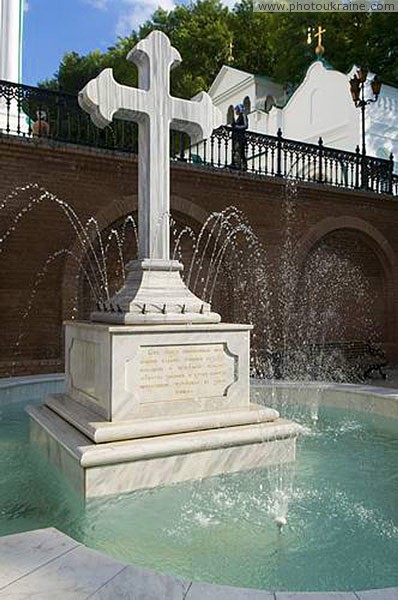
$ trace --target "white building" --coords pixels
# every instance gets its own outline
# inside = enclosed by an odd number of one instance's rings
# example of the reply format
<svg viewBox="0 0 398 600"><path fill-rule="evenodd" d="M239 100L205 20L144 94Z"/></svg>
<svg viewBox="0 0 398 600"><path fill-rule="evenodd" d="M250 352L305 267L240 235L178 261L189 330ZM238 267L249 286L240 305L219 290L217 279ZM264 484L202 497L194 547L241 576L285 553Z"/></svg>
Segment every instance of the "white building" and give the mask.
<svg viewBox="0 0 398 600"><path fill-rule="evenodd" d="M223 112L226 124L231 107L243 102L250 107L248 111L249 130L275 136L279 127L282 131L283 137L304 142L315 143L322 137L324 145L354 152L357 145L361 145L361 112L354 104L351 98L349 80L357 70L355 66L347 75L335 70L322 59L316 61L309 67L303 81L289 98L282 86L265 77L256 76L229 66L223 66L210 88L209 92L215 104ZM371 103L366 110L366 134L367 154L387 159L392 152L398 160L398 88L383 84L379 100L375 103Z"/></svg>

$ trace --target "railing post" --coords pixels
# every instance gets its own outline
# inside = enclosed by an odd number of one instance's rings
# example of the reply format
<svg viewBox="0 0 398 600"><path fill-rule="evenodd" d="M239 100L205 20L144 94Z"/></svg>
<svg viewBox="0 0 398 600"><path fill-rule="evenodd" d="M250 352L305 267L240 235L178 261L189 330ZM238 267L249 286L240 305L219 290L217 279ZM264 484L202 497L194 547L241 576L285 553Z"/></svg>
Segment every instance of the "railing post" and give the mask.
<svg viewBox="0 0 398 600"><path fill-rule="evenodd" d="M318 142L319 152L319 160L318 167L319 165L318 174L318 182L321 183L323 182L323 158L324 154L323 145L323 141L322 137L320 137Z"/></svg>
<svg viewBox="0 0 398 600"><path fill-rule="evenodd" d="M355 189L359 189L360 185L360 162L361 164L360 148L358 144L356 147L355 154L356 152L355 161Z"/></svg>
<svg viewBox="0 0 398 600"><path fill-rule="evenodd" d="M9 96L7 96L6 99L6 131L7 135L9 135L11 130L10 128L10 124L11 106L11 100Z"/></svg>
<svg viewBox="0 0 398 600"><path fill-rule="evenodd" d="M368 172L367 174L368 168L368 162L367 157L366 155L362 153L361 156L361 189L363 190L367 190L368 188Z"/></svg>
<svg viewBox="0 0 398 600"><path fill-rule="evenodd" d="M214 164L214 134L215 136L214 132L213 132L210 138L210 164L213 168Z"/></svg>
<svg viewBox="0 0 398 600"><path fill-rule="evenodd" d="M393 184L394 164L394 157L392 152L389 157L389 163L388 182L388 193L392 195L393 195Z"/></svg>
<svg viewBox="0 0 398 600"><path fill-rule="evenodd" d="M276 150L277 148L277 156L276 175L281 177L282 173L282 132L281 128L278 128L277 135Z"/></svg>
<svg viewBox="0 0 398 600"><path fill-rule="evenodd" d="M179 159L182 161L185 161L185 133L183 132L179 132L180 142L180 155Z"/></svg>

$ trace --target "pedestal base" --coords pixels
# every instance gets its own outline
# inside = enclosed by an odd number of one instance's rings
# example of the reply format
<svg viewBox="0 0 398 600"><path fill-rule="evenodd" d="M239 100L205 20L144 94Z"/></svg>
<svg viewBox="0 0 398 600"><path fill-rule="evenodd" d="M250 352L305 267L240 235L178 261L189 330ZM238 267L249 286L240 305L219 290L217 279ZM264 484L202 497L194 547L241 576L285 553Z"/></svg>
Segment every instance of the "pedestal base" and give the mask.
<svg viewBox="0 0 398 600"><path fill-rule="evenodd" d="M216 475L266 467L277 464L291 462L295 460L295 443L300 427L294 423L280 419L270 422L168 435L110 443L95 444L50 409L43 406L27 408L31 419L31 441L60 471L79 493L87 498L122 493L191 480L198 480Z"/></svg>
<svg viewBox="0 0 398 600"><path fill-rule="evenodd" d="M72 322L66 324L66 393L47 397L44 406L27 408L31 419L31 439L82 495L89 497L116 494L152 487L293 461L295 457L295 440L301 428L294 423L280 419L277 411L250 403L249 388L249 334L251 327L247 325L227 324L198 325L183 324L127 326Z"/></svg>
<svg viewBox="0 0 398 600"><path fill-rule="evenodd" d="M181 277L183 266L180 262L173 260L145 259L130 262L127 267L127 277L123 288L113 297L109 303L99 303L98 308L102 307L102 311L98 310L91 314L92 321L110 324L127 325L147 325L195 323L202 324L220 323L221 319L220 315L211 311L210 304L202 300L193 294L184 283Z"/></svg>
<svg viewBox="0 0 398 600"><path fill-rule="evenodd" d="M174 325L121 326L95 323L69 322L66 326L65 349L67 395L79 404L97 415L94 420L117 422L157 417L165 418L201 414L211 411L222 411L241 408L246 410L249 405L249 341L250 325L225 324L197 325L190 324Z"/></svg>

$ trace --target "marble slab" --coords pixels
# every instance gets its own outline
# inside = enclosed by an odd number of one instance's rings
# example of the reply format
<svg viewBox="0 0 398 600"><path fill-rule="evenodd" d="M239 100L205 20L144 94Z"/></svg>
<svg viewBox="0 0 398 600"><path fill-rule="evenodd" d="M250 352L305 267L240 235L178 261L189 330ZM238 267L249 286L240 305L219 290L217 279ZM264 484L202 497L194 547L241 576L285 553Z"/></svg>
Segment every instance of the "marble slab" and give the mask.
<svg viewBox="0 0 398 600"><path fill-rule="evenodd" d="M354 592L349 591L345 592L275 592L275 600L358 600Z"/></svg>
<svg viewBox="0 0 398 600"><path fill-rule="evenodd" d="M356 593L358 600L398 600L398 587L394 588L376 589L373 590L357 591Z"/></svg>
<svg viewBox="0 0 398 600"><path fill-rule="evenodd" d="M126 492L184 481L199 479L221 474L253 469L295 460L295 440L301 428L294 423L281 419L272 422L160 436L135 440L98 444L92 442L47 407L27 407L31 420L31 439L42 449L42 453L56 466L70 483L83 495L90 497Z"/></svg>
<svg viewBox="0 0 398 600"><path fill-rule="evenodd" d="M295 442L293 438L265 442L260 449L259 444L252 444L176 455L90 468L86 470L86 485L85 489L86 497L104 496L111 494L127 493L139 489L146 489L188 481L199 480L221 474L225 474L263 468L286 462L293 462L295 458Z"/></svg>
<svg viewBox="0 0 398 600"><path fill-rule="evenodd" d="M80 322L66 323L65 345L67 394L76 402L98 415L97 420L117 421L158 417L168 417L249 408L249 336L251 325L210 324L206 326L193 324L183 325L121 327Z"/></svg>
<svg viewBox="0 0 398 600"><path fill-rule="evenodd" d="M69 537L59 533L56 529L51 529L31 531L7 536L0 539L0 590L9 585L16 580L25 576L39 567L59 556L64 554L77 547L79 544Z"/></svg>
<svg viewBox="0 0 398 600"><path fill-rule="evenodd" d="M171 418L163 418L155 417L144 419L127 420L110 422L106 421L97 421L99 415L75 401L66 394L51 394L45 398L45 405L96 443L101 443L157 436L176 433L180 433L257 423L272 422L279 418L279 413L275 410L251 403L247 408L229 410L178 416Z"/></svg>
<svg viewBox="0 0 398 600"><path fill-rule="evenodd" d="M253 589L214 585L206 583L201 583L193 582L186 596L186 600L275 600L274 593Z"/></svg>
<svg viewBox="0 0 398 600"><path fill-rule="evenodd" d="M91 600L184 600L187 598L186 593L190 585L189 582L175 577L142 569L132 565L126 567L111 580L89 597Z"/></svg>
<svg viewBox="0 0 398 600"><path fill-rule="evenodd" d="M190 581L125 564L85 547L53 528L0 537L0 599L9 600L53 600L57 597L68 600L81 600L85 599L104 600L274 600L398 600L398 588L379 589L363 591L333 592L270 592L254 589L230 587Z"/></svg>
<svg viewBox="0 0 398 600"><path fill-rule="evenodd" d="M0 592L0 600L31 600L35 598L42 600L53 600L57 598L64 600L85 600L91 594L101 587L124 568L120 563L97 552L88 549L80 545L46 563L5 587Z"/></svg>

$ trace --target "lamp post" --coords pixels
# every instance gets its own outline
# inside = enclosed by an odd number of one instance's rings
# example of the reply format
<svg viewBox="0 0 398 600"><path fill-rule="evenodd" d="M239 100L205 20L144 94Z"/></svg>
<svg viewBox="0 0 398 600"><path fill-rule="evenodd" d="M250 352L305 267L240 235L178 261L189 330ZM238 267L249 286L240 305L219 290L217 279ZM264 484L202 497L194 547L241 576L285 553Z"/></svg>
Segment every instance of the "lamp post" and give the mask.
<svg viewBox="0 0 398 600"><path fill-rule="evenodd" d="M353 101L356 107L361 109L362 135L362 148L361 171L361 185L362 189L366 189L368 185L366 163L366 148L365 125L365 116L366 106L377 101L380 93L382 83L376 74L370 82L370 86L372 91L373 97L365 97L365 89L368 79L368 72L364 67L360 67L357 72L350 81L350 90Z"/></svg>
<svg viewBox="0 0 398 600"><path fill-rule="evenodd" d="M365 68L361 67L350 81L350 90L353 101L356 107L361 109L362 117L362 155L366 156L365 124L365 114L366 106L378 100L382 83L376 74L370 82L371 89L373 94L373 98L365 98L365 89L367 80L368 72Z"/></svg>

